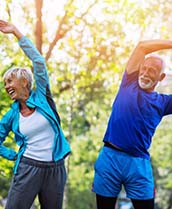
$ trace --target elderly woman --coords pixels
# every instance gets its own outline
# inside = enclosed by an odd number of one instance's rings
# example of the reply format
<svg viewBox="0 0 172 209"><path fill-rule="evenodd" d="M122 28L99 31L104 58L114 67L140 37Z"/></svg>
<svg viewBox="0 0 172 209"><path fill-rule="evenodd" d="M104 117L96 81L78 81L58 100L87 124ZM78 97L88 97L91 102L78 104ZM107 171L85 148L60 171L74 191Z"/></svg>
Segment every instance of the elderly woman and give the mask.
<svg viewBox="0 0 172 209"><path fill-rule="evenodd" d="M70 146L65 138L60 125L60 120L51 95L49 81L45 61L38 51L33 45L30 40L26 37L12 24L2 20L0 20L0 31L5 34L13 34L18 39L19 45L26 55L33 62L33 69L36 87L35 90L32 90L32 72L28 69L19 67L10 69L4 74L4 83L6 91L14 102L10 110L5 114L0 122L0 155L9 160L15 160L14 173L14 177L12 181L8 196L8 200L6 205L6 209L29 209L31 206L36 196L38 195L41 209L61 209L62 205L64 188L66 180L66 172L64 164L64 159L70 152ZM4 146L3 143L11 130L15 135L14 139L19 146L20 147L18 153Z"/></svg>

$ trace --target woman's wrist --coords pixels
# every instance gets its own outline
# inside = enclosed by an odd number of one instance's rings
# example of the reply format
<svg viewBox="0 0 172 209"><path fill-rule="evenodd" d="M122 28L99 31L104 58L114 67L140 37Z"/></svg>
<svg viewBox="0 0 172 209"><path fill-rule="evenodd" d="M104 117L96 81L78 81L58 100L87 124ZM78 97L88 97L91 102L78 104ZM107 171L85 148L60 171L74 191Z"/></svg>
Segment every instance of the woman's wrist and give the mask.
<svg viewBox="0 0 172 209"><path fill-rule="evenodd" d="M13 35L14 34L18 40L24 36L14 25Z"/></svg>

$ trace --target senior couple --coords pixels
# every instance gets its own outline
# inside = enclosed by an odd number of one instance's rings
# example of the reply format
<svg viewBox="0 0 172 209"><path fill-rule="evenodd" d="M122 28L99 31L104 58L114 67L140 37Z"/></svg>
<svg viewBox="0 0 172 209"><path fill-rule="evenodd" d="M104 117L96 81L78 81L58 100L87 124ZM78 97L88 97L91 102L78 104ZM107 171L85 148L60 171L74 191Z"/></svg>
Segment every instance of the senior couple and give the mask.
<svg viewBox="0 0 172 209"><path fill-rule="evenodd" d="M29 209L33 203L36 196L38 196L41 209L62 209L63 196L66 179L66 171L64 163L65 157L71 152L70 146L63 133L60 123L60 119L51 93L49 80L45 60L30 40L13 24L0 19L0 31L4 34L11 34L15 36L21 49L28 58L32 61L33 71L25 67L17 67L11 68L4 73L3 78L6 91L14 102L11 107L0 120L0 156L10 160L15 161L14 168L14 174L9 191L7 203L4 209ZM115 207L117 198L123 185L127 195L131 200L135 209L154 209L154 182L150 160L149 148L151 144L151 140L154 133L163 116L172 114L172 95L160 94L154 90L159 81L162 81L165 76L163 69L164 65L162 58L151 54L153 52L165 49L172 49L172 41L166 40L148 40L139 42L131 54L125 69L118 93L113 103L112 110L103 140L103 145L94 166L95 171L92 190L96 195L97 209L114 209ZM14 139L19 147L18 152L3 145L3 143L11 131L14 133ZM34 79L36 88L32 88Z"/></svg>

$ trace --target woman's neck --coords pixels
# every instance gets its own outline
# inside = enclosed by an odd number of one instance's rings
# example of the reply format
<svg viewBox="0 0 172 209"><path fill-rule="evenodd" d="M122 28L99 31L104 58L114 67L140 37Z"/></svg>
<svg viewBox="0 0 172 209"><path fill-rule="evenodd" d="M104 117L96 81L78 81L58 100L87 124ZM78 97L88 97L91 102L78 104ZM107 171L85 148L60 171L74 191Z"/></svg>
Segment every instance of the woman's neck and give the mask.
<svg viewBox="0 0 172 209"><path fill-rule="evenodd" d="M25 102L20 102L20 113L23 114L21 115L25 117L30 115L36 110L33 108L31 108L27 106Z"/></svg>

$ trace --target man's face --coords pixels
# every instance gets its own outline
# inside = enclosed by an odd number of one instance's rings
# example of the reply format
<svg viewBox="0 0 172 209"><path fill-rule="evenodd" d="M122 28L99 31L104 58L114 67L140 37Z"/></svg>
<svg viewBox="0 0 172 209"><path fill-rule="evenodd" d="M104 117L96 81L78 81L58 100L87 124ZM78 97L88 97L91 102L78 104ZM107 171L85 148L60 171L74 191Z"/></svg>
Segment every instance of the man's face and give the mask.
<svg viewBox="0 0 172 209"><path fill-rule="evenodd" d="M162 80L165 76L164 72L163 74L162 72L161 74L162 68L163 63L161 59L154 57L150 57L146 59L145 60L142 66L140 67L139 76L138 83L139 81L139 86L143 89L149 92L153 91L158 82Z"/></svg>

